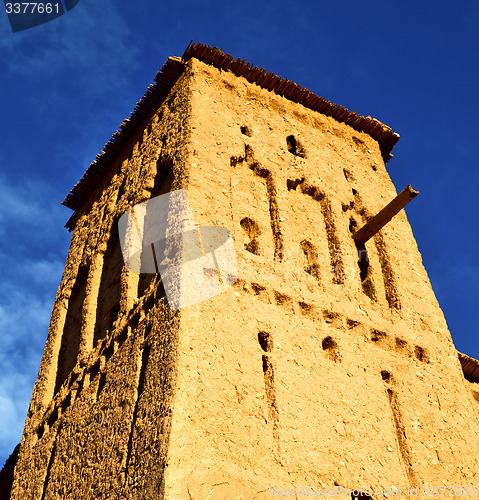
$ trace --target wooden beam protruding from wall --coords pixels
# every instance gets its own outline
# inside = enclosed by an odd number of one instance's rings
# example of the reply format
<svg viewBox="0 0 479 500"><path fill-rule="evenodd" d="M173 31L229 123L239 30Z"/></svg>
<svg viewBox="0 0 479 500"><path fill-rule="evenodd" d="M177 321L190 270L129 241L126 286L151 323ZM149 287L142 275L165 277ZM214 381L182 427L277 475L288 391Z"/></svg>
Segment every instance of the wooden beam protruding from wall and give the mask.
<svg viewBox="0 0 479 500"><path fill-rule="evenodd" d="M381 229L402 209L414 198L420 193L412 189L411 185L409 185L404 189L387 205L375 216L369 220L366 224L353 235L354 240L359 243L365 243Z"/></svg>

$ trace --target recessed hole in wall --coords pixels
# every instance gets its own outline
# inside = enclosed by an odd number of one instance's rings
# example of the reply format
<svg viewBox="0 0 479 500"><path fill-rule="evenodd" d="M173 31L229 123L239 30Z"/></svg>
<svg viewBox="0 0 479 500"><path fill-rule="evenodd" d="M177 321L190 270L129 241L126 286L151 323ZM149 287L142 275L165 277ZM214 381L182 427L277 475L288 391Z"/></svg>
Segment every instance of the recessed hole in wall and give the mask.
<svg viewBox="0 0 479 500"><path fill-rule="evenodd" d="M93 345L96 346L99 341L107 336L107 332L113 330L113 324L117 319L120 308L121 284L121 279L124 262L120 242L117 224L115 221L111 226L111 230L104 255L96 308L96 314L93 339Z"/></svg>
<svg viewBox="0 0 479 500"><path fill-rule="evenodd" d="M247 290L248 290L249 286L249 285L245 280L238 278L234 284L232 285L234 289Z"/></svg>
<svg viewBox="0 0 479 500"><path fill-rule="evenodd" d="M258 341L263 351L270 353L272 352L273 348L273 342L271 336L271 335L267 332L262 331L258 333Z"/></svg>
<svg viewBox="0 0 479 500"><path fill-rule="evenodd" d="M308 262L316 261L317 257L317 253L315 248L313 244L307 240L304 240L300 242L301 249Z"/></svg>
<svg viewBox="0 0 479 500"><path fill-rule="evenodd" d="M347 319L347 328L351 330L361 324L360 323L360 322L355 320L349 319Z"/></svg>
<svg viewBox="0 0 479 500"><path fill-rule="evenodd" d="M372 497L363 491L361 490L363 489L357 488L359 489L354 489L351 493L351 500L372 500Z"/></svg>
<svg viewBox="0 0 479 500"><path fill-rule="evenodd" d="M294 302L291 297L285 294L275 291L274 294L275 300L277 305L283 307L286 312L292 314L296 313L295 312Z"/></svg>
<svg viewBox="0 0 479 500"><path fill-rule="evenodd" d="M407 341L398 337L396 337L395 341L396 349L397 351L402 352L408 352L409 350L409 345Z"/></svg>
<svg viewBox="0 0 479 500"><path fill-rule="evenodd" d="M57 359L57 369L54 393L57 393L76 364L80 349L80 334L82 326L82 314L83 306L87 297L86 286L89 270L87 264L81 264L78 270L75 282L72 288L62 334L60 348Z"/></svg>
<svg viewBox="0 0 479 500"><path fill-rule="evenodd" d="M241 156L231 156L230 159L230 165L231 167L235 167L238 163L240 163L244 162L245 158Z"/></svg>
<svg viewBox="0 0 479 500"><path fill-rule="evenodd" d="M118 174L121 176L122 180L119 186L117 197L118 202L121 201L123 196L125 192L125 184L126 184L124 175L120 173ZM120 167L121 169L121 166Z"/></svg>
<svg viewBox="0 0 479 500"><path fill-rule="evenodd" d="M120 346L128 337L128 331L126 327L124 327L116 338Z"/></svg>
<svg viewBox="0 0 479 500"><path fill-rule="evenodd" d="M352 189L352 194L355 195L357 194L357 192L353 187Z"/></svg>
<svg viewBox="0 0 479 500"><path fill-rule="evenodd" d="M177 92L173 93L169 99L168 98L167 105L170 107L173 103L176 97L176 93Z"/></svg>
<svg viewBox="0 0 479 500"><path fill-rule="evenodd" d="M255 295L260 295L261 293L266 291L266 288L263 286L255 283L251 283L251 287Z"/></svg>
<svg viewBox="0 0 479 500"><path fill-rule="evenodd" d="M381 372L381 377L383 381L390 382L391 378L391 373L389 371L383 370Z"/></svg>
<svg viewBox="0 0 479 500"><path fill-rule="evenodd" d="M134 313L131 317L129 321L129 325L130 325L132 331L134 331L138 326L140 318L140 309L136 309Z"/></svg>
<svg viewBox="0 0 479 500"><path fill-rule="evenodd" d="M288 151L292 154L300 157L305 158L305 153L303 148L299 142L293 135L289 135L286 139L287 147Z"/></svg>
<svg viewBox="0 0 479 500"><path fill-rule="evenodd" d="M160 277L157 276L156 283L156 285L154 289L154 294L155 302L159 302L162 298L166 298L166 292L162 281Z"/></svg>
<svg viewBox="0 0 479 500"><path fill-rule="evenodd" d="M84 385L84 381L83 379L79 379L76 386L76 391L78 395L82 390Z"/></svg>
<svg viewBox="0 0 479 500"><path fill-rule="evenodd" d="M62 412L66 411L67 408L70 407L71 403L71 393L68 393L61 405Z"/></svg>
<svg viewBox="0 0 479 500"><path fill-rule="evenodd" d="M48 419L48 426L51 427L54 425L58 418L58 408L55 408L50 415Z"/></svg>
<svg viewBox="0 0 479 500"><path fill-rule="evenodd" d="M313 186L308 184L304 184L303 186L302 184L302 192L315 200L320 202L322 201L326 201L325 198L325 194L319 190L316 186ZM322 208L326 208L324 207L322 206Z"/></svg>
<svg viewBox="0 0 479 500"><path fill-rule="evenodd" d="M107 316L107 320L106 320L109 325L111 325L112 331L113 329L113 323L117 320L120 310L120 304L119 299L108 311L106 315Z"/></svg>
<svg viewBox="0 0 479 500"><path fill-rule="evenodd" d="M417 359L422 362L429 363L429 355L426 349L423 348L419 346L415 346L414 349L414 354L416 358Z"/></svg>
<svg viewBox="0 0 479 500"><path fill-rule="evenodd" d="M372 169L373 171L377 171L377 167L373 165L372 164Z"/></svg>
<svg viewBox="0 0 479 500"><path fill-rule="evenodd" d="M300 311L303 315L307 315L311 313L313 309L313 306L310 304L304 302L300 302L299 301Z"/></svg>
<svg viewBox="0 0 479 500"><path fill-rule="evenodd" d="M340 319L340 318L339 314L334 312L328 311L324 311L323 314L324 319L327 324L331 324L332 323L336 320Z"/></svg>
<svg viewBox="0 0 479 500"><path fill-rule="evenodd" d="M169 156L161 152L156 162L156 172L153 187L151 191L151 197L157 196L170 190L173 179L173 159Z"/></svg>
<svg viewBox="0 0 479 500"><path fill-rule="evenodd" d="M358 242L354 240L355 245L358 253L358 262L357 262L360 272L360 277L362 282L364 282L368 275L369 266L369 262L368 253L364 243ZM351 216L349 226L349 230L352 235L354 235L358 229L358 225L356 220Z"/></svg>
<svg viewBox="0 0 479 500"><path fill-rule="evenodd" d="M283 294L277 291L276 290L274 296L275 294L276 303L279 305L283 305L290 304L292 301L291 297L285 294Z"/></svg>
<svg viewBox="0 0 479 500"><path fill-rule="evenodd" d="M138 282L138 287L137 296L142 297L147 294L150 289L158 276L154 273L141 273ZM170 254L165 257L170 260Z"/></svg>
<svg viewBox="0 0 479 500"><path fill-rule="evenodd" d="M263 355L262 358L262 363L263 371L265 374L272 369L271 368L271 362L268 357Z"/></svg>
<svg viewBox="0 0 479 500"><path fill-rule="evenodd" d="M255 255L260 255L258 243L256 240L253 240L248 243L244 245L245 250L246 250Z"/></svg>
<svg viewBox="0 0 479 500"><path fill-rule="evenodd" d="M365 144L363 140L355 136L352 136L352 139L356 146L364 146Z"/></svg>
<svg viewBox="0 0 479 500"><path fill-rule="evenodd" d="M322 340L322 348L328 358L335 362L340 362L339 348L335 340L330 336L327 337Z"/></svg>
<svg viewBox="0 0 479 500"><path fill-rule="evenodd" d="M254 171L255 174L260 177L265 179L269 179L270 177L270 171L267 169L261 167L257 162L254 162L250 164L250 169Z"/></svg>
<svg viewBox="0 0 479 500"><path fill-rule="evenodd" d="M343 284L345 279L344 265L341 247L342 245L336 227L336 222L331 203L322 192L315 188L314 196L309 193L314 199L320 202L322 212L326 228L326 232L330 257L330 262L332 273L332 282L336 284ZM304 189L303 192L307 192Z"/></svg>
<svg viewBox="0 0 479 500"><path fill-rule="evenodd" d="M76 280L78 282L83 282L87 280L88 275L88 271L89 269L87 265L83 263L82 263L79 268Z"/></svg>
<svg viewBox="0 0 479 500"><path fill-rule="evenodd" d="M88 370L91 375L90 378L91 381L100 371L101 360L99 357L94 364L90 366Z"/></svg>
<svg viewBox="0 0 479 500"><path fill-rule="evenodd" d="M389 257L387 249L380 231L374 237L374 239L378 253L380 263L382 272L385 292L388 303L390 308L401 309L401 304L396 284L395 272L393 266Z"/></svg>
<svg viewBox="0 0 479 500"><path fill-rule="evenodd" d="M343 171L344 176L347 181L349 182L354 181L354 179L350 171L344 168Z"/></svg>
<svg viewBox="0 0 479 500"><path fill-rule="evenodd" d="M288 191L292 190L296 190L298 186L304 182L305 180L304 176L303 178L299 179L299 178L294 180L290 179L287 180L287 187Z"/></svg>
<svg viewBox="0 0 479 500"><path fill-rule="evenodd" d="M153 292L149 294L144 303L144 307L143 308L145 311L149 311L154 307L155 303L155 295ZM158 277L156 275L155 278L153 280L155 283Z"/></svg>
<svg viewBox="0 0 479 500"><path fill-rule="evenodd" d="M153 324L151 323L149 323L145 326L144 337L146 341L152 333L153 332L157 331L155 329L154 331ZM150 347L149 343L145 348L145 349L147 348L149 353Z"/></svg>
<svg viewBox="0 0 479 500"><path fill-rule="evenodd" d="M373 329L371 333L371 341L374 342L379 342L386 339L387 338L387 334L384 332L377 330Z"/></svg>
<svg viewBox="0 0 479 500"><path fill-rule="evenodd" d="M70 376L70 380L69 381L68 386L70 389L78 377L79 374L77 373L72 373Z"/></svg>
<svg viewBox="0 0 479 500"><path fill-rule="evenodd" d="M262 176L266 178L266 184L268 200L269 204L270 222L274 240L274 260L277 261L282 262L284 255L284 244L281 223L284 219L280 215L275 183L269 171L265 169L263 169L267 174L265 177L258 169L254 169L255 174Z"/></svg>
<svg viewBox="0 0 479 500"><path fill-rule="evenodd" d="M140 406L140 402L148 384L144 384L147 380L147 369L149 364L149 360L151 348L150 344L143 345L141 356L141 361L139 363L139 374L137 388L132 417L130 425L130 430L126 447L128 451L126 457L124 468L125 471L129 471L129 465L132 453L134 430L137 425L138 415ZM124 401L125 405L126 401Z"/></svg>
<svg viewBox="0 0 479 500"><path fill-rule="evenodd" d="M376 302L377 298L374 285L371 276L367 276L365 280L363 281L362 282L362 288L363 292L372 300Z"/></svg>
<svg viewBox="0 0 479 500"><path fill-rule="evenodd" d="M247 237L249 241L244 241L244 249L255 255L260 255L259 243L258 238L261 232L261 231L257 223L250 218L245 216L240 222L240 224Z"/></svg>
<svg viewBox="0 0 479 500"><path fill-rule="evenodd" d="M357 224L356 220L354 220L351 216L349 226L349 230L352 235L356 232L358 224Z"/></svg>
<svg viewBox="0 0 479 500"><path fill-rule="evenodd" d="M270 354L273 348L270 334L266 332L260 332L258 335L258 339L265 354L262 355L262 367L264 376L266 399L268 407L268 415L266 421L272 428L273 439L276 449L275 458L278 458L279 450L279 430L278 405L276 399L276 393L273 363Z"/></svg>
<svg viewBox="0 0 479 500"><path fill-rule="evenodd" d="M39 439L44 435L45 429L43 422L37 429L36 434L37 434L37 438Z"/></svg>
<svg viewBox="0 0 479 500"><path fill-rule="evenodd" d="M406 468L406 471L410 484L418 484L418 478L413 468L414 461L412 459L411 452L409 448L406 431L403 421L402 413L400 407L398 395L395 391L388 387L386 391L388 398L396 430L397 441L399 446L399 451L403 460L403 462Z"/></svg>
<svg viewBox="0 0 479 500"><path fill-rule="evenodd" d="M252 136L252 134L250 130L247 126L241 126L240 129L242 134L247 136L250 137Z"/></svg>
<svg viewBox="0 0 479 500"><path fill-rule="evenodd" d="M115 346L113 341L110 341L109 343L103 352L103 356L104 356L106 361L108 361L114 353Z"/></svg>
<svg viewBox="0 0 479 500"><path fill-rule="evenodd" d="M317 257L318 257L316 249L312 243L304 239L300 244L303 255L303 270L307 273L319 280L320 276L320 271L317 262Z"/></svg>
<svg viewBox="0 0 479 500"><path fill-rule="evenodd" d="M358 253L358 265L360 272L360 278L363 283L368 277L369 266L369 262L368 253L364 243L355 241L355 245Z"/></svg>

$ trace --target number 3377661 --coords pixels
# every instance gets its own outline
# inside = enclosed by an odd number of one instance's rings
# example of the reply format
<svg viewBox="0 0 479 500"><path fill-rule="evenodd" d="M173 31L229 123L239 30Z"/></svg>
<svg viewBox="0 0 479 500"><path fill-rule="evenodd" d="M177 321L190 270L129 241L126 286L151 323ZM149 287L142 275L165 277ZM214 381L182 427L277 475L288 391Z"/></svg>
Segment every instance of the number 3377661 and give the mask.
<svg viewBox="0 0 479 500"><path fill-rule="evenodd" d="M35 13L44 14L42 13L50 14L54 13L58 14L60 12L60 8L59 3L43 3L24 2L20 3L6 3L6 14L31 14Z"/></svg>

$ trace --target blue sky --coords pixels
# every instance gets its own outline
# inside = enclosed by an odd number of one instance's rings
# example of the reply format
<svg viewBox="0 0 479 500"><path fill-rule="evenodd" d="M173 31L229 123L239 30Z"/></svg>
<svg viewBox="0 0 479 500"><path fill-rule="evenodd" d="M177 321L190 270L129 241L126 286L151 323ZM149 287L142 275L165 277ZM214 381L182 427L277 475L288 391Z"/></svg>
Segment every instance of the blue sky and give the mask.
<svg viewBox="0 0 479 500"><path fill-rule="evenodd" d="M51 22L23 32L12 34L6 14L0 11L0 106L1 112L0 193L0 467L19 440L47 334L50 313L67 254L70 235L63 226L72 212L59 204L132 109L169 55L181 55L191 39L209 44L272 71L358 113L378 118L402 136L387 167L398 191L410 183L422 193L406 209L427 270L458 350L479 359L479 344L475 312L479 297L479 273L477 228L479 176L477 157L479 102L479 3L475 0L452 2L423 0L343 2L245 0L233 3L216 0L199 2L138 0L134 2L106 0L81 0L71 12Z"/></svg>

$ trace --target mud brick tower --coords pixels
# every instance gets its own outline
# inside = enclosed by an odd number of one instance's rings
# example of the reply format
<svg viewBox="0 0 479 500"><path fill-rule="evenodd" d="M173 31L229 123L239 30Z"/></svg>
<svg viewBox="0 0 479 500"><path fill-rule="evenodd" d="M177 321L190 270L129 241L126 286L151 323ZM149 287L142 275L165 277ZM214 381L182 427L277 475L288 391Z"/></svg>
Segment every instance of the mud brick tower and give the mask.
<svg viewBox="0 0 479 500"><path fill-rule="evenodd" d="M404 209L360 248L352 235L397 196L385 167L398 136L375 119L361 117L296 85L201 44L191 44L181 59L170 57L145 95L63 203L75 211L66 226L72 231L71 247L53 309L50 329L21 444L12 493L13 499L193 499L271 498L273 493L292 488L340 486L375 490L440 485L473 486L477 483L479 438L477 412L443 316L430 285ZM119 217L136 204L179 188L185 188L197 224L229 228L235 243L239 279L227 291L208 300L174 311L170 310L159 275L130 273L123 264L117 225Z"/></svg>

